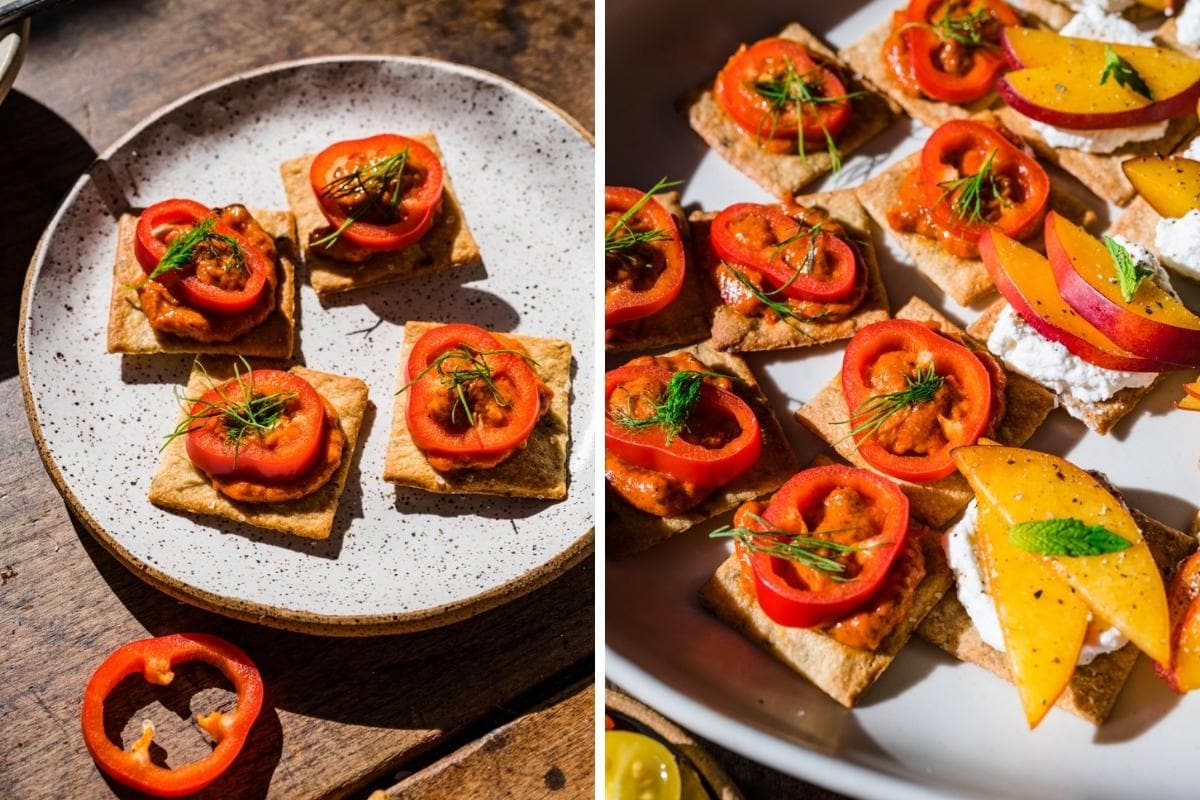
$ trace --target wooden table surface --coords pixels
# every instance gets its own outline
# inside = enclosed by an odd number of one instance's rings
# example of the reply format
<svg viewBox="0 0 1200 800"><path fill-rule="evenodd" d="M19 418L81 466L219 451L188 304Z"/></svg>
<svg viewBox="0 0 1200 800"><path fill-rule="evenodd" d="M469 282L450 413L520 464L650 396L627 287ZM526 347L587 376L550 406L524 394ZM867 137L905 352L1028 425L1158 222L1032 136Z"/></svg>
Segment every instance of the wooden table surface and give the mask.
<svg viewBox="0 0 1200 800"><path fill-rule="evenodd" d="M95 155L150 111L195 88L249 68L287 59L333 53L421 54L471 64L514 79L593 128L593 12L590 4L571 0L338 0L245 0L235 5L177 0L81 0L34 17L31 44L15 89L0 107L0 171L7 188L0 198L0 466L0 789L0 798L130 798L138 795L103 780L83 747L77 721L82 688L93 667L112 649L135 638L188 630L218 633L243 647L262 668L268 700L248 746L229 773L201 796L211 798L362 798L380 789L389 797L441 798L512 797L590 798L592 794L593 559L588 559L545 588L508 605L447 628L406 636L336 639L299 635L233 621L187 606L151 589L107 553L72 519L41 465L26 421L17 375L15 344L20 288L36 241L61 197ZM199 666L184 668L168 690L154 690L138 678L124 684L110 721L111 735L138 729L144 708L176 765L208 750L188 716L226 698L213 672Z"/></svg>

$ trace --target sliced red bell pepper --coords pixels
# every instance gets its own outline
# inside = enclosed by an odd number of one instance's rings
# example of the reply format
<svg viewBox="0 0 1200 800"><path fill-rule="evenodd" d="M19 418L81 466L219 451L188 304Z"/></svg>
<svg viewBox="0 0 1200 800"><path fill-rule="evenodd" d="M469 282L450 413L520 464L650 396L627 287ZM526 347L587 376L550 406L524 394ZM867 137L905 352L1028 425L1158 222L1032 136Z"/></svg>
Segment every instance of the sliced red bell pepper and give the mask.
<svg viewBox="0 0 1200 800"><path fill-rule="evenodd" d="M134 641L117 649L96 668L85 689L81 719L84 742L100 769L113 780L155 797L179 797L195 793L215 781L236 760L262 707L264 688L259 671L243 651L223 639L208 634L190 633L171 635ZM144 723L142 735L128 752L108 737L104 723L104 706L109 695L124 678L140 673L149 683L168 686L174 678L173 666L189 661L200 661L218 669L231 682L237 695L236 707L230 712L214 711L197 716L197 723L217 744L209 756L174 769L161 767L151 762L149 754L154 728L149 722Z"/></svg>

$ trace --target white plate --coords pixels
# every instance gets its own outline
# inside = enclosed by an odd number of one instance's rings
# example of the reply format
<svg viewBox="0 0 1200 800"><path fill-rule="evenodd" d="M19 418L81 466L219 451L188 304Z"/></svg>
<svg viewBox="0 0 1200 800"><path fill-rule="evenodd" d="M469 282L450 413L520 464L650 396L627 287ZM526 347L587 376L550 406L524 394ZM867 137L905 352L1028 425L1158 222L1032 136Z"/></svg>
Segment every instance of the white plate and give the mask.
<svg viewBox="0 0 1200 800"><path fill-rule="evenodd" d="M339 634L373 633L430 627L477 613L547 582L590 552L592 539L594 447L590 369L578 370L572 394L569 497L561 502L428 494L394 487L381 479L404 320L469 321L492 329L568 339L578 366L593 363L592 286L563 276L592 274L593 149L585 132L558 110L503 79L477 70L419 58L354 57L309 60L259 70L196 93L158 112L109 149L74 187L42 237L25 287L19 348L27 408L44 460L64 496L98 539L138 574L163 590L230 615L293 628ZM287 208L278 163L335 141L384 131L415 132L436 130L450 175L483 255L484 266L335 296L321 305L301 274L298 356L315 369L361 377L368 382L375 411L368 416L330 540L314 542L211 518L191 519L152 507L145 498L161 442L178 414L173 392L190 371L188 356L116 356L103 352L115 243L115 212L177 195L214 205L235 201L258 207ZM353 333L383 321L370 335Z"/></svg>
<svg viewBox="0 0 1200 800"><path fill-rule="evenodd" d="M707 540L705 527L630 559L607 562L607 675L623 688L709 739L778 769L856 796L875 798L979 797L984 798L1168 798L1200 795L1200 756L1195 737L1200 725L1200 696L1177 700L1142 658L1107 723L1098 730L1062 711L1053 711L1035 732L1027 732L1015 688L974 666L962 664L923 642L911 642L857 710L847 711L699 607L695 593L728 553L724 544ZM767 201L767 195L705 146L673 109L676 98L711 77L739 43L770 35L793 18L840 47L851 43L888 16L899 0L866 4L797 2L732 3L611 0L608 9L606 162L609 182L646 186L664 174L688 180L684 200L715 210L737 201ZM1186 529L1196 510L1193 499L1200 481L1200 415L1169 412L1185 375L1173 377L1105 438L1095 435L1058 410L1029 444L1108 473L1134 505L1168 523ZM792 413L839 369L843 344L750 358L803 462L820 450L820 443L792 420ZM838 184L853 185L895 158L917 149L925 134L903 119L848 162ZM893 309L916 293L963 323L980 311L956 306L888 252L882 234L875 236ZM1194 308L1200 292L1181 286Z"/></svg>

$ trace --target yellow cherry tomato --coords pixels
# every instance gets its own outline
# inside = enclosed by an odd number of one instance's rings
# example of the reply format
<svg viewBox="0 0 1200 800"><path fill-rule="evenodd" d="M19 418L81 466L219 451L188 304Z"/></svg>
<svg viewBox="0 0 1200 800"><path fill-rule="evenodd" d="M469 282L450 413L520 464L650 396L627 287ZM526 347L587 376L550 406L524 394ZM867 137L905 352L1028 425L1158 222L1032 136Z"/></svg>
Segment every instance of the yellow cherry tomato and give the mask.
<svg viewBox="0 0 1200 800"><path fill-rule="evenodd" d="M605 731L605 800L681 800L682 792L680 773L674 757L663 744L647 736L629 731Z"/></svg>

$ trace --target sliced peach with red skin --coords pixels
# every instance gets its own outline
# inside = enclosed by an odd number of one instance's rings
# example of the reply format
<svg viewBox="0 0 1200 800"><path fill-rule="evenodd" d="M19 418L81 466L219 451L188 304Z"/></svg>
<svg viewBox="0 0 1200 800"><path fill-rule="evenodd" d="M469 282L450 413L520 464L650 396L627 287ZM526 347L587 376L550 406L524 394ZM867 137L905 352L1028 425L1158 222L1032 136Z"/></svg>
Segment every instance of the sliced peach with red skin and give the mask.
<svg viewBox="0 0 1200 800"><path fill-rule="evenodd" d="M1189 393L1179 400L1175 402L1175 407L1182 410L1195 411L1200 411L1200 398Z"/></svg>
<svg viewBox="0 0 1200 800"><path fill-rule="evenodd" d="M1118 346L1069 306L1060 294L1048 261L1044 256L997 231L993 230L984 234L979 241L980 256L994 284L1017 313L1045 338L1060 343L1075 355L1092 364L1106 369L1137 372L1160 372L1175 369L1172 365L1137 356Z"/></svg>
<svg viewBox="0 0 1200 800"><path fill-rule="evenodd" d="M1112 257L1102 242L1054 212L1049 212L1045 222L1045 245L1057 286L1066 303L1119 347L1137 356L1182 367L1200 366L1200 318L1151 279L1143 280L1128 303L1123 299Z"/></svg>
<svg viewBox="0 0 1200 800"><path fill-rule="evenodd" d="M1183 217L1189 212L1200 208L1200 161L1178 157L1166 157L1154 155L1133 157L1122 163L1123 172L1142 198L1161 216L1171 218Z"/></svg>
<svg viewBox="0 0 1200 800"><path fill-rule="evenodd" d="M1200 688L1200 551L1192 555L1180 565L1170 584L1168 591L1168 604L1173 627L1171 657L1169 663L1155 662L1155 668L1159 675L1176 691L1181 693Z"/></svg>
<svg viewBox="0 0 1200 800"><path fill-rule="evenodd" d="M1200 99L1200 61L1166 48L1117 44L1061 36L1054 32L1021 27L1006 27L1001 38L1006 57L1015 68L997 82L997 90L1004 100L1019 113L1047 124L1071 129L1103 129L1144 125L1191 113ZM1100 78L1105 69L1106 48L1110 48L1136 70L1147 86L1153 99L1148 98L1111 78L1101 85Z"/></svg>

